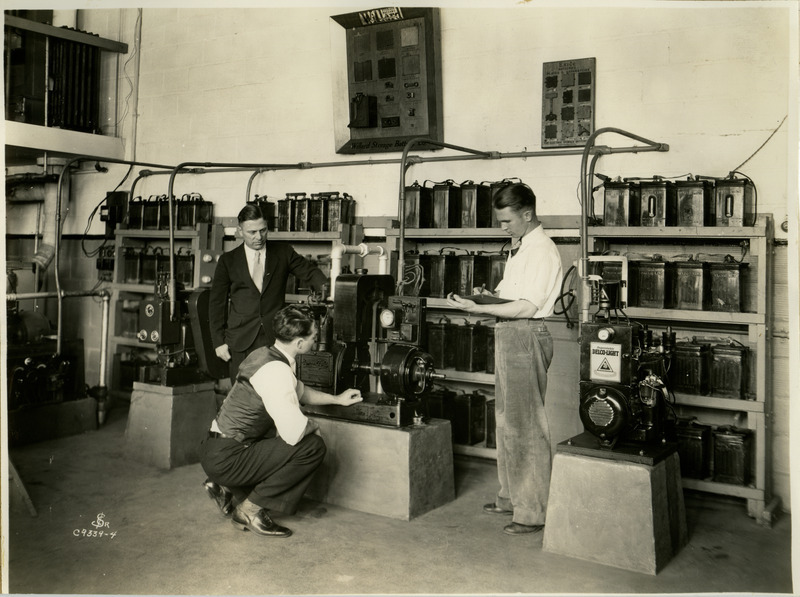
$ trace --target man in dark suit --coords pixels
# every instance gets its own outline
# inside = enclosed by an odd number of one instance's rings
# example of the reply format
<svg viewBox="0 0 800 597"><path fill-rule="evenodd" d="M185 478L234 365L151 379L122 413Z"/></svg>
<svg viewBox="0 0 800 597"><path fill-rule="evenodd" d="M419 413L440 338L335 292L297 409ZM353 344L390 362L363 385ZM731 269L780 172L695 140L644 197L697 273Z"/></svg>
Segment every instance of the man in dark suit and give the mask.
<svg viewBox="0 0 800 597"><path fill-rule="evenodd" d="M221 256L215 270L209 297L209 321L211 338L217 356L228 362L231 382L235 381L240 364L256 348L273 345L275 338L272 327L272 319L276 312L284 306L287 279L291 273L300 281L307 283L317 292L329 281L322 271L295 252L290 244L278 242L267 242L268 225L259 207L249 203L238 213L238 229L244 243Z"/></svg>

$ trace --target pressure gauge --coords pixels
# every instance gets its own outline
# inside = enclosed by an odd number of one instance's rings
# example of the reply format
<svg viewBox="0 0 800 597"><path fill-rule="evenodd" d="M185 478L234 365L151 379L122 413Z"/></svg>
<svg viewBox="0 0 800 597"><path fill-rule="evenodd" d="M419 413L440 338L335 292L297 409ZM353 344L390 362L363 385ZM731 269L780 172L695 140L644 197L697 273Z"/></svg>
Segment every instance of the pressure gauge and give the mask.
<svg viewBox="0 0 800 597"><path fill-rule="evenodd" d="M390 328L394 327L396 319L395 312L391 309L386 308L382 310L379 316L380 322L383 328Z"/></svg>
<svg viewBox="0 0 800 597"><path fill-rule="evenodd" d="M598 339L603 342L606 342L612 339L614 335L614 330L611 328L600 328L597 333Z"/></svg>

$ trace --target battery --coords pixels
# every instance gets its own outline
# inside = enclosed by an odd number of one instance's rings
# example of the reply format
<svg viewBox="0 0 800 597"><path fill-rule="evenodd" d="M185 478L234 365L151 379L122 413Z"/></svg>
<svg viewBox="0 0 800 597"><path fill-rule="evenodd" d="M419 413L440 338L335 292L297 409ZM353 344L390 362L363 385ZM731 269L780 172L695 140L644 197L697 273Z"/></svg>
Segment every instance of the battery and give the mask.
<svg viewBox="0 0 800 597"><path fill-rule="evenodd" d="M630 303L643 308L653 308L662 309L674 307L674 293L673 289L675 268L673 263L655 259L650 261L640 261L636 267L635 302Z"/></svg>
<svg viewBox="0 0 800 597"><path fill-rule="evenodd" d="M138 284L142 282L142 251L134 247L125 247L122 253L122 266L123 278L122 282L130 284Z"/></svg>
<svg viewBox="0 0 800 597"><path fill-rule="evenodd" d="M756 217L755 192L755 185L748 179L731 179L716 180L715 191L715 204L716 226L728 227L747 226L754 226Z"/></svg>
<svg viewBox="0 0 800 597"><path fill-rule="evenodd" d="M327 199L322 197L318 194L312 194L308 201L307 232L320 232L326 229L327 223Z"/></svg>
<svg viewBox="0 0 800 597"><path fill-rule="evenodd" d="M352 211L354 200L346 193L341 197L337 191L326 194L325 201L325 211L323 215L324 231L341 232L343 229L343 224L348 224L352 223L350 215Z"/></svg>
<svg viewBox="0 0 800 597"><path fill-rule="evenodd" d="M469 323L455 326L454 330L455 346L455 369L458 371L485 371L487 358L486 351L487 344L486 339L487 327L479 322L473 323Z"/></svg>
<svg viewBox="0 0 800 597"><path fill-rule="evenodd" d="M728 344L718 344L712 346L711 351L712 358L711 379L711 396L741 399L745 399L748 385L748 361L749 349L743 346Z"/></svg>
<svg viewBox="0 0 800 597"><path fill-rule="evenodd" d="M408 228L433 228L433 190L429 187L422 186L416 182L411 185L405 187L404 207L405 225Z"/></svg>
<svg viewBox="0 0 800 597"><path fill-rule="evenodd" d="M277 231L284 232L288 232L293 230L293 218L294 214L293 210L292 199L287 197L287 198L278 200L277 203L278 216Z"/></svg>
<svg viewBox="0 0 800 597"><path fill-rule="evenodd" d="M684 478L705 479L709 477L711 473L712 447L712 433L711 426L700 424L694 421L684 422L679 422L676 426L676 435L681 474Z"/></svg>
<svg viewBox="0 0 800 597"><path fill-rule="evenodd" d="M500 254L490 255L491 269L490 279L487 285L487 288L494 292L497 287L503 278L505 268L508 258L508 252L501 252Z"/></svg>
<svg viewBox="0 0 800 597"><path fill-rule="evenodd" d="M627 307L627 305L623 305L621 300L622 262L610 262L602 262L601 275L605 283L605 290L610 302L610 308L618 309Z"/></svg>
<svg viewBox="0 0 800 597"><path fill-rule="evenodd" d="M603 222L605 226L640 226L640 188L637 183L624 181L609 181L604 183L604 215Z"/></svg>
<svg viewBox="0 0 800 597"><path fill-rule="evenodd" d="M143 202L142 217L142 229L151 230L159 229L160 217L160 208L161 200L157 197L151 196L147 201Z"/></svg>
<svg viewBox="0 0 800 597"><path fill-rule="evenodd" d="M490 256L478 254L471 254L467 255L459 255L459 278L458 293L465 296L473 294L474 287L485 287L489 288L492 280L492 262Z"/></svg>
<svg viewBox="0 0 800 597"><path fill-rule="evenodd" d="M338 195L329 197L326 201L326 216L324 219L326 223L325 231L331 231L338 232L342 230L342 199Z"/></svg>
<svg viewBox="0 0 800 597"><path fill-rule="evenodd" d="M492 226L492 216L493 210L491 201L492 197L490 186L483 184L476 184L471 181L465 181L461 186L461 218L460 227L465 228L488 228Z"/></svg>
<svg viewBox="0 0 800 597"><path fill-rule="evenodd" d="M430 286L427 280L423 279L424 277L420 264L418 252L405 252L404 263L404 272L402 276L397 277L402 280L403 286L403 295L412 296L428 296ZM398 260L398 252L393 250L392 259ZM393 263L393 271L397 269L397 264Z"/></svg>
<svg viewBox="0 0 800 597"><path fill-rule="evenodd" d="M197 222L197 217L198 199L187 194L174 202L177 214L177 229L194 229Z"/></svg>
<svg viewBox="0 0 800 597"><path fill-rule="evenodd" d="M654 180L650 181L641 181L640 186L640 225L651 227L676 226L677 222L677 201L674 182L662 180Z"/></svg>
<svg viewBox="0 0 800 597"><path fill-rule="evenodd" d="M159 247L148 246L141 255L141 266L140 283L145 284L154 284L160 267L161 255L164 251Z"/></svg>
<svg viewBox="0 0 800 597"><path fill-rule="evenodd" d="M712 311L733 312L743 312L744 277L748 271L748 264L727 261L723 263L712 263L710 267L711 287L711 303L710 307Z"/></svg>
<svg viewBox="0 0 800 597"><path fill-rule="evenodd" d="M117 302L120 314L118 335L128 338L135 338L139 329L139 300L124 299Z"/></svg>
<svg viewBox="0 0 800 597"><path fill-rule="evenodd" d="M439 184L435 184L433 188L433 215L432 228L459 228L461 224L461 188L452 181L446 181Z"/></svg>
<svg viewBox="0 0 800 597"><path fill-rule="evenodd" d="M131 199L128 206L128 220L125 227L129 229L142 229L143 221L143 214L144 202L141 196L138 196Z"/></svg>
<svg viewBox="0 0 800 597"><path fill-rule="evenodd" d="M689 227L706 226L714 226L715 220L714 186L711 180L687 180L675 182L677 201L677 225Z"/></svg>
<svg viewBox="0 0 800 597"><path fill-rule="evenodd" d="M423 254L419 256L419 262L423 269L425 280L420 295L437 298L445 298L449 292L454 292L458 289L460 275L458 257L452 251L444 254Z"/></svg>
<svg viewBox="0 0 800 597"><path fill-rule="evenodd" d="M713 469L713 480L717 482L744 485L748 484L750 480L752 458L751 453L753 436L751 431L730 426L717 428L713 433L714 446Z"/></svg>
<svg viewBox="0 0 800 597"><path fill-rule="evenodd" d="M693 342L676 342L669 372L670 387L673 391L696 395L707 395L710 390L711 362L711 353L709 344Z"/></svg>
<svg viewBox="0 0 800 597"><path fill-rule="evenodd" d="M185 288L192 287L194 282L194 266L195 262L192 250L185 247L181 247L175 257L175 280Z"/></svg>
<svg viewBox="0 0 800 597"><path fill-rule="evenodd" d="M487 326L486 361L486 372L492 374L495 372L495 326Z"/></svg>
<svg viewBox="0 0 800 597"><path fill-rule="evenodd" d="M424 406L425 416L429 418L443 419L452 421L453 417L453 410L456 393L450 389L444 388L437 388L421 394L420 398Z"/></svg>
<svg viewBox="0 0 800 597"><path fill-rule="evenodd" d="M464 445L474 445L485 440L485 411L486 397L477 391L469 394L459 394L455 396L453 404L453 417L452 421L453 443Z"/></svg>
<svg viewBox="0 0 800 597"><path fill-rule="evenodd" d="M201 198L197 198L197 202L195 214L196 216L196 224L204 223L205 224L213 224L214 220L213 202L204 200ZM268 206L272 206L273 210L269 218L265 217L270 225L274 219L274 204L264 201ZM264 210L264 206L262 203L262 214Z"/></svg>
<svg viewBox="0 0 800 597"><path fill-rule="evenodd" d="M309 199L303 196L304 197L298 197L292 200L293 222L293 231L302 232L308 231L309 219L309 211L308 207L309 203Z"/></svg>
<svg viewBox="0 0 800 597"><path fill-rule="evenodd" d="M708 263L696 261L674 262L675 270L675 282L673 287L675 292L674 306L678 309L697 310L709 310L711 303L711 277Z"/></svg>
<svg viewBox="0 0 800 597"><path fill-rule="evenodd" d="M445 317L445 321L433 322L427 322L427 341L428 339L427 351L432 357L434 368L439 369L452 369L455 365L455 352L452 345L455 341L455 324L450 323Z"/></svg>
<svg viewBox="0 0 800 597"><path fill-rule="evenodd" d="M487 448L496 448L496 424L495 403L495 399L486 400L486 439L485 443Z"/></svg>

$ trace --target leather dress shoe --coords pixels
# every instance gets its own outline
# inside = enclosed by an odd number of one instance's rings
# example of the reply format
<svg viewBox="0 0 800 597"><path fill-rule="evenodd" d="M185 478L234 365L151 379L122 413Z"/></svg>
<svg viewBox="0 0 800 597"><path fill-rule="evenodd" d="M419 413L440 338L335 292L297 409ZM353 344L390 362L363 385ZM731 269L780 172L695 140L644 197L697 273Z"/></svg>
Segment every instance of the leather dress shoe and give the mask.
<svg viewBox="0 0 800 597"><path fill-rule="evenodd" d="M266 510L261 508L254 512L250 508L244 507L241 503L233 510L232 521L233 525L244 531L248 530L263 536L274 537L289 537L293 532L289 529L279 525L272 520Z"/></svg>
<svg viewBox="0 0 800 597"><path fill-rule="evenodd" d="M496 514L512 514L514 510L507 510L498 506L495 502L483 505L483 511L487 513Z"/></svg>
<svg viewBox="0 0 800 597"><path fill-rule="evenodd" d="M520 523L512 522L512 523L504 527L503 531L507 534L514 535L526 534L531 533L535 533L541 531L544 527L544 525L525 525Z"/></svg>
<svg viewBox="0 0 800 597"><path fill-rule="evenodd" d="M229 489L207 479L204 483L204 487L210 498L214 500L222 514L226 517L230 516L230 515L233 510L233 494Z"/></svg>

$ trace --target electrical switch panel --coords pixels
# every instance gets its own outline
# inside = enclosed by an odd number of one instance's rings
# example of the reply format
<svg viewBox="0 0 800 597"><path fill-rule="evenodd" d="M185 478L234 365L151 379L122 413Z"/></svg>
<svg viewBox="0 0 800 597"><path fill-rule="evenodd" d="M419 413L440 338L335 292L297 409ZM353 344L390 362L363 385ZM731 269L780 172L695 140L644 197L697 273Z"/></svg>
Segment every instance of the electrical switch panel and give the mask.
<svg viewBox="0 0 800 597"><path fill-rule="evenodd" d="M346 154L401 151L411 138L422 137L443 142L439 16L438 8L423 8L389 7L331 17L345 29L346 45L348 110L333 112L349 114L347 123L336 122L336 151Z"/></svg>

